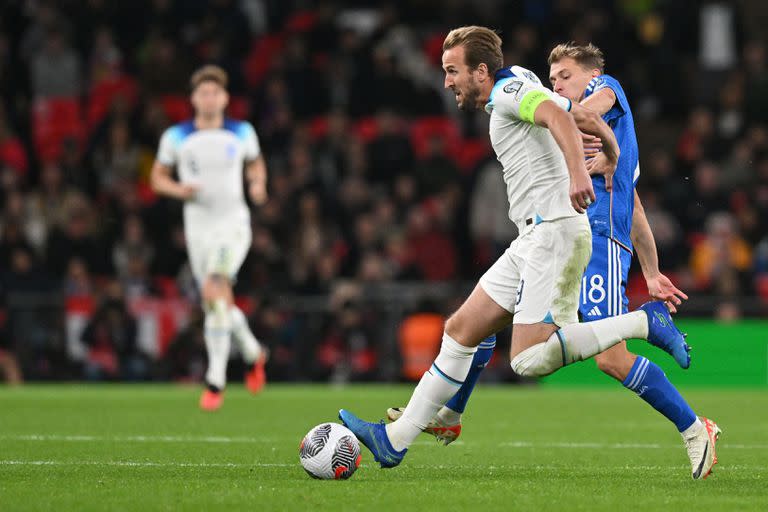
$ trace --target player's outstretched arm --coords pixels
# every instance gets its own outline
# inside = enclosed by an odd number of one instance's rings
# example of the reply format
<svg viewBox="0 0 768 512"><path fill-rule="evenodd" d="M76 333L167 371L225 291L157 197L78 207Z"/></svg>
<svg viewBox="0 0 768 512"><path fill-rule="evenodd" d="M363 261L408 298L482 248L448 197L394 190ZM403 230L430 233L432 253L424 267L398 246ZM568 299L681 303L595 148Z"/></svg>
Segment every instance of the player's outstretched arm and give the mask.
<svg viewBox="0 0 768 512"><path fill-rule="evenodd" d="M255 205L262 205L268 200L267 191L267 170L265 161L262 155L246 165L246 180L248 187L248 192L251 199Z"/></svg>
<svg viewBox="0 0 768 512"><path fill-rule="evenodd" d="M152 168L150 178L150 185L153 191L157 194L181 200L188 200L193 198L197 192L197 188L193 186L182 184L174 180L171 175L173 169L155 160Z"/></svg>
<svg viewBox="0 0 768 512"><path fill-rule="evenodd" d="M580 213L584 213L589 205L595 201L595 197L590 177L585 166L581 134L572 115L561 108L553 100L545 100L537 105L533 118L535 124L549 129L564 155L566 163L570 176L571 185L570 189L571 205Z"/></svg>
<svg viewBox="0 0 768 512"><path fill-rule="evenodd" d="M631 233L630 235L641 266L642 271L647 283L650 295L655 299L666 301L672 313L676 312L676 306L681 304L683 300L689 298L686 294L675 287L669 279L659 271L657 249L654 237L638 194L635 189L634 200L634 208Z"/></svg>

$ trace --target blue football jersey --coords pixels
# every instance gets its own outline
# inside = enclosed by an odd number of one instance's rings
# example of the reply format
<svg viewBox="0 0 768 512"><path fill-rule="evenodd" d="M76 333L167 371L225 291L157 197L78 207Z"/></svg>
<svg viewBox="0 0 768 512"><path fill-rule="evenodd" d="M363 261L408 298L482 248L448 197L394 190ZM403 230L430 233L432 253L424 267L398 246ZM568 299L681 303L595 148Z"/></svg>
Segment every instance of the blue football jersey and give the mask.
<svg viewBox="0 0 768 512"><path fill-rule="evenodd" d="M593 184L596 200L587 210L588 215L593 232L599 233L616 241L631 250L632 246L630 236L634 206L634 190L639 174L639 151L632 113L623 89L617 80L609 75L604 74L592 79L585 90L585 98L604 88L610 88L617 97L613 107L602 117L613 130L620 148L620 155L613 181L612 193L606 192L604 176L593 176Z"/></svg>

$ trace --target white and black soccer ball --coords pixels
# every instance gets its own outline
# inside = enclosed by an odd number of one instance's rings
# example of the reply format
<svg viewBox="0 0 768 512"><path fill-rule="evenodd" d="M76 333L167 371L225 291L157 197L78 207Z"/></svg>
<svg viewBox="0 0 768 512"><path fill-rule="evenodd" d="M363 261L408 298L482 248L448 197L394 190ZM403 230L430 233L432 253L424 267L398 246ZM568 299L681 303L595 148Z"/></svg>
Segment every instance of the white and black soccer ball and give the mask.
<svg viewBox="0 0 768 512"><path fill-rule="evenodd" d="M306 472L315 479L347 479L351 477L360 465L361 455L359 442L351 431L342 425L335 423L325 423L312 428L303 439L299 449L300 461Z"/></svg>

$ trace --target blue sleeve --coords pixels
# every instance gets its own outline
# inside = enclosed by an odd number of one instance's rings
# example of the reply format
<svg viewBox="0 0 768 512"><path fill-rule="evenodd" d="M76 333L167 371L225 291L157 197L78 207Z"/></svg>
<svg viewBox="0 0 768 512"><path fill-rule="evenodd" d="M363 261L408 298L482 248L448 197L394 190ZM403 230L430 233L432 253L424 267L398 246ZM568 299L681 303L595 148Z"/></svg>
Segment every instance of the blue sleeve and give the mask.
<svg viewBox="0 0 768 512"><path fill-rule="evenodd" d="M613 106L603 117L606 122L609 122L619 118L630 110L626 96L623 89L620 84L616 79L609 75L604 74L594 78L590 81L585 92L585 97L605 88L610 88L614 93L616 97L616 101Z"/></svg>

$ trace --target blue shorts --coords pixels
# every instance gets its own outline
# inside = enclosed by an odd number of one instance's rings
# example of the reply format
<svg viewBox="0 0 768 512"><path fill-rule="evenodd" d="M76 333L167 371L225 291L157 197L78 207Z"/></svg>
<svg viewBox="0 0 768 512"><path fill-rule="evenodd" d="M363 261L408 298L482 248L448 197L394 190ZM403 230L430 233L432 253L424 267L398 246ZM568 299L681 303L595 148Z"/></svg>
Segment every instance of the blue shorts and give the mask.
<svg viewBox="0 0 768 512"><path fill-rule="evenodd" d="M592 240L592 255L582 279L579 307L579 311L582 321L587 322L618 315L628 312L628 299L626 295L626 287L628 274L631 263L632 254L612 239L593 233Z"/></svg>

